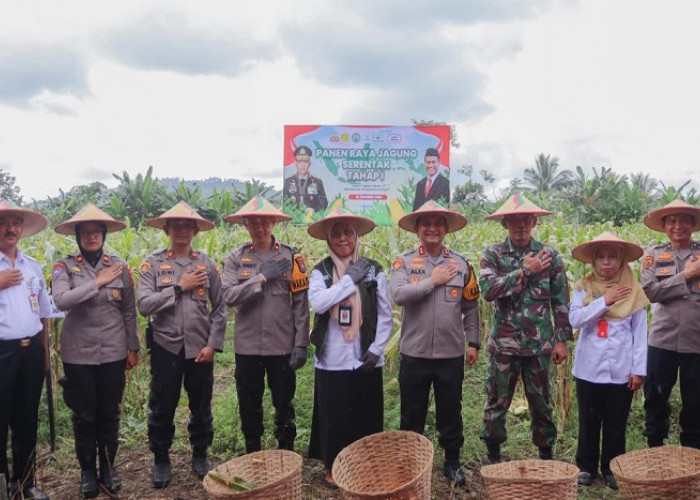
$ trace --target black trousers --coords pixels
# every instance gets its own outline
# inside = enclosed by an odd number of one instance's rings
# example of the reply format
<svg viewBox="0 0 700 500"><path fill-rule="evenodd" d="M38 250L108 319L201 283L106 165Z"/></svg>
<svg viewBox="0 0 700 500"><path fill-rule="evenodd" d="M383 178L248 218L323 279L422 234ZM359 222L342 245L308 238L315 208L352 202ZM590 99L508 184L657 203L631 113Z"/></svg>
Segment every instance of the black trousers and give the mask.
<svg viewBox="0 0 700 500"><path fill-rule="evenodd" d="M332 371L315 369L314 403L309 450L309 457L323 460L327 470L331 470L335 458L344 447L365 436L383 431L383 410L384 412L382 368L375 368L369 373L363 373L358 370Z"/></svg>
<svg viewBox="0 0 700 500"><path fill-rule="evenodd" d="M0 341L0 473L26 487L34 485L34 480L37 434L38 410L45 373L45 350L38 336L33 337L28 346L22 347L18 341ZM11 441L13 464L13 474L9 475L7 455L8 430L12 432Z"/></svg>
<svg viewBox="0 0 700 500"><path fill-rule="evenodd" d="M97 365L63 364L66 379L62 382L64 402L71 409L77 459L82 469L94 469L96 465L96 454L99 450L101 460L107 459L112 466L118 448L119 406L125 386L125 370L126 358L118 361Z"/></svg>
<svg viewBox="0 0 700 500"><path fill-rule="evenodd" d="M583 471L590 473L594 478L597 474L599 459L601 472L606 475L611 472L610 463L613 458L626 452L626 428L634 391L629 390L626 384L603 384L593 383L580 379L576 379L579 425L578 446L576 456L577 466ZM601 426L602 428L602 453L600 445Z"/></svg>
<svg viewBox="0 0 700 500"><path fill-rule="evenodd" d="M464 357L444 359L428 359L411 357L402 354L399 375L401 403L401 430L408 430L423 434L428 410L430 389L432 384L435 397L436 426L439 436L439 442L445 451L445 461L454 464L459 463L459 453L464 441L461 410L462 386L464 375Z"/></svg>
<svg viewBox="0 0 700 500"><path fill-rule="evenodd" d="M290 355L270 356L260 356L236 354L235 380L238 398L242 432L247 443L258 443L264 431L263 422L263 407L262 402L264 391L264 378L267 373L267 382L275 411L274 419L276 428L275 435L278 440L280 448L292 449L296 435L295 411L292 403L296 388L296 376L294 371L289 365ZM255 451L248 446L247 444L247 452Z"/></svg>
<svg viewBox="0 0 700 500"><path fill-rule="evenodd" d="M150 411L148 426L149 449L157 455L166 453L171 447L175 429L173 422L183 383L188 396L188 405L190 412L188 428L190 445L196 450L206 450L213 440L214 431L211 404L213 385L213 363L195 363L193 359L185 359L183 348L176 356L155 343L151 351L151 378L149 403Z"/></svg>
<svg viewBox="0 0 700 500"><path fill-rule="evenodd" d="M646 423L644 434L650 442L661 444L669 434L671 408L668 402L672 390L680 373L680 390L682 406L680 411L679 422L681 428L680 437L681 445L700 449L700 354L694 353L681 353L649 346L647 362L647 377L644 384Z"/></svg>

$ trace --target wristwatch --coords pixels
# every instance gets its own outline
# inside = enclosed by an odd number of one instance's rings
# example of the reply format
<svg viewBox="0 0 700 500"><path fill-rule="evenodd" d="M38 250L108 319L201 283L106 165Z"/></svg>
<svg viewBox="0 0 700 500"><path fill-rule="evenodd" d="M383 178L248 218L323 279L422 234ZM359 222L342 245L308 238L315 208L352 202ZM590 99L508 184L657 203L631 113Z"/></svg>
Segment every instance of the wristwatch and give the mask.
<svg viewBox="0 0 700 500"><path fill-rule="evenodd" d="M523 270L524 275L526 278L530 278L532 276L532 272L531 271L528 267L524 266L523 266L522 270Z"/></svg>
<svg viewBox="0 0 700 500"><path fill-rule="evenodd" d="M181 294L183 290L182 289L180 285L175 285L174 288L175 294L179 295L180 294Z"/></svg>

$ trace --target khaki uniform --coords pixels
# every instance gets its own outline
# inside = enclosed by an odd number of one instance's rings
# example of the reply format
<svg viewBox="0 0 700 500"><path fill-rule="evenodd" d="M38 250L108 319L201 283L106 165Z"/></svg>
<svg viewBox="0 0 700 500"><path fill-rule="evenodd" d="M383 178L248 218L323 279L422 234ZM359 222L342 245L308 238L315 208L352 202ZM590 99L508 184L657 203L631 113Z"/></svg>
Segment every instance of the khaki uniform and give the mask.
<svg viewBox="0 0 700 500"><path fill-rule="evenodd" d="M657 304L653 307L653 318L648 341L650 346L685 353L700 353L700 279L696 278L688 282L682 274L686 264L693 254L700 259L700 242L692 241L689 249L677 250L668 243L648 249L643 261L641 276L642 285L650 302Z"/></svg>
<svg viewBox="0 0 700 500"><path fill-rule="evenodd" d="M68 313L64 321L61 336L61 358L64 363L91 365L98 365L125 359L127 355L127 350L139 351L140 343L137 323L133 280L130 269L125 261L117 257L104 254L95 267L89 265L79 253L57 261L53 268L52 291L56 307ZM94 281L102 269L122 263L123 268L121 276L99 289Z"/></svg>
<svg viewBox="0 0 700 500"><path fill-rule="evenodd" d="M472 268L464 257L446 248L436 257L432 257L422 247L406 252L393 262L390 283L390 290L392 298L397 305L403 306L400 353L414 357L432 359L462 357L465 352L465 334L470 346L478 348L480 344L478 298L478 287ZM453 264L459 267L457 275L445 285L434 287L429 277L435 266Z"/></svg>
<svg viewBox="0 0 700 500"><path fill-rule="evenodd" d="M700 448L700 360L700 279L686 280L682 273L691 257L700 258L700 242L692 241L688 249L674 249L669 242L648 249L643 261L641 276L642 285L652 305L652 320L648 342L647 375L644 386L646 423L644 433L650 446L662 445L669 433L671 408L668 401L676 381L680 380L681 407L678 419L681 428L680 445Z"/></svg>
<svg viewBox="0 0 700 500"><path fill-rule="evenodd" d="M445 465L454 468L459 468L459 452L464 442L461 401L466 340L470 347L479 348L480 341L478 299L479 291L474 272L464 257L444 247L439 256L433 257L422 246L406 252L394 260L390 280L390 292L395 303L402 306L401 357L399 380L401 399L401 429L424 433L431 385L435 396L435 414L440 446L445 450ZM429 277L434 267L450 264L458 266L459 270L455 277L445 284L434 287Z"/></svg>
<svg viewBox="0 0 700 500"><path fill-rule="evenodd" d="M291 353L294 347L307 347L309 340L308 280L304 260L292 247L275 241L270 252L258 253L250 242L231 252L226 261L223 280L223 294L226 304L235 308L234 347L236 358L236 368L235 375L242 431L245 438L247 453L260 450L263 431L263 408L262 404L265 374L275 410L275 435L282 449L293 450L296 435L295 410L292 402L296 387L296 374L289 364ZM262 265L270 259L288 259L293 263L292 270L262 285L259 276Z"/></svg>
<svg viewBox="0 0 700 500"><path fill-rule="evenodd" d="M161 250L150 255L141 266L141 277L138 284L138 311L145 316L152 316L154 342L172 354L178 354L184 345L186 359L195 358L203 347L209 346L219 352L223 350L224 338L227 316L226 307L222 299L222 289L218 268L212 259L202 253L192 250L189 256L177 258L172 250ZM179 281L181 275L188 269L197 270L204 270L209 274L204 287L176 294L174 287Z"/></svg>
<svg viewBox="0 0 700 500"><path fill-rule="evenodd" d="M299 257L295 259L292 273L287 273L263 285L258 277L263 263L272 258L293 259L294 249L287 245L276 242L270 252L262 253L255 252L250 243L242 246L229 254L225 264L223 280L223 297L226 304L235 308L234 349L236 354L269 356L274 355L289 355L295 346L306 347L309 343L308 280L305 275L306 269L302 259L300 268ZM292 274L297 275L292 281Z"/></svg>

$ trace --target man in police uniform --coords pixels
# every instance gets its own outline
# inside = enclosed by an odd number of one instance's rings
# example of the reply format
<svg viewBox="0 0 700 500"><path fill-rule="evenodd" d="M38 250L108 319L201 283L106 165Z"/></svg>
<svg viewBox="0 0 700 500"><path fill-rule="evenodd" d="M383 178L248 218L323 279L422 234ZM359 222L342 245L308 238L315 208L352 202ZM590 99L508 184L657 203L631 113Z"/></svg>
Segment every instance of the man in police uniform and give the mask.
<svg viewBox="0 0 700 500"><path fill-rule="evenodd" d="M264 378L266 373L275 412L276 438L281 449L293 450L296 435L295 412L292 402L296 386L295 370L302 367L306 361L309 338L308 282L304 260L295 249L277 241L271 232L275 223L292 219L257 195L236 213L223 218L226 222L244 224L252 240L229 254L225 264L223 282L224 301L230 307L235 307L234 347L236 360L235 376L242 430L247 453L260 450L263 431L263 408Z"/></svg>
<svg viewBox="0 0 700 500"><path fill-rule="evenodd" d="M35 484L35 467L38 415L38 409L45 373L48 367L47 350L47 336L44 319L51 315L52 310L41 268L37 261L21 252L17 247L21 238L33 235L43 230L47 224L47 219L41 214L14 206L11 202L1 201L0 206L0 473L10 480L7 493L11 496L22 493L25 499L50 499ZM10 477L7 459L8 429L12 431L13 472Z"/></svg>
<svg viewBox="0 0 700 500"><path fill-rule="evenodd" d="M552 214L538 207L521 195L513 195L497 211L485 218L500 220L509 235L503 242L489 246L481 257L479 283L484 299L493 303L494 316L487 348L489 359L485 388L487 398L484 409L484 424L481 437L488 447L487 463L497 463L501 460L500 447L507 438L505 423L507 414L518 379L521 374L531 414L532 440L538 448L540 459L551 459L553 446L557 436L553 415L550 369L552 360L557 365L568 357L567 341L573 340L573 332L568 320L569 302L569 291L563 259L555 249L532 238L531 233L539 216Z"/></svg>
<svg viewBox="0 0 700 500"><path fill-rule="evenodd" d="M652 303L652 321L648 342L647 377L645 381L645 402L646 424L644 433L650 447L663 445L669 431L671 410L668 400L680 372L680 390L682 405L679 417L681 445L700 449L700 331L700 242L692 240L692 233L700 229L700 208L688 204L680 200L675 200L664 207L650 212L644 216L644 224L654 230L666 233L669 242L649 248L643 261L641 279L646 295Z"/></svg>
<svg viewBox="0 0 700 500"><path fill-rule="evenodd" d="M468 222L461 214L444 209L430 200L419 209L402 217L398 223L402 229L417 233L421 243L418 248L406 252L394 260L390 281L390 292L395 304L403 306L400 349L401 359L399 378L401 401L401 429L422 433L425 425L431 384L435 393L436 421L440 444L445 450L444 474L450 482L460 486L465 485L465 478L460 466L459 454L464 441L461 410L462 388L465 363L471 366L476 362L480 345L478 300L479 292L474 273L466 258L442 245L445 235L463 228Z"/></svg>
<svg viewBox="0 0 700 500"><path fill-rule="evenodd" d="M155 457L153 483L156 488L164 488L170 483L172 476L169 453L174 433L173 417L179 400L183 378L189 401L190 416L188 429L193 450L192 469L201 478L208 472L207 449L213 438L211 403L213 384L213 368L214 352L222 352L227 316L226 308L223 301L218 267L211 258L193 249L191 245L194 236L200 231L213 229L214 224L204 219L185 203L181 202L162 215L148 220L148 226L164 229L170 239L170 248L152 253L141 266L141 278L138 284L138 309L143 316L151 316L150 325L152 329L150 414L148 425L149 446Z"/></svg>
<svg viewBox="0 0 700 500"><path fill-rule="evenodd" d="M287 178L284 180L283 193L284 198L298 205L302 204L316 211L321 211L327 209L328 203L323 183L321 179L312 175L309 171L311 163L312 151L305 146L300 146L295 149L294 154L296 162L296 174Z"/></svg>
<svg viewBox="0 0 700 500"><path fill-rule="evenodd" d="M420 180L416 187L413 206L414 211L423 205L426 201L433 200L437 201L445 205L449 205L450 193L449 180L439 173L439 151L434 148L428 148L425 153L424 162L427 176Z"/></svg>

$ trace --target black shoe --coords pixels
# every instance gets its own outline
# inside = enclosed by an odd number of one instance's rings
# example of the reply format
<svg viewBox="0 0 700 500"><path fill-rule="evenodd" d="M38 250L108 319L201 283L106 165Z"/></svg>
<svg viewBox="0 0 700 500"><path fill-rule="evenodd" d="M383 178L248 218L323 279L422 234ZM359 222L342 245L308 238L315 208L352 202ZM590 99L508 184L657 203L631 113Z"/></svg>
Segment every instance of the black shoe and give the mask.
<svg viewBox="0 0 700 500"><path fill-rule="evenodd" d="M7 484L8 496L10 498L17 493L19 489L18 483L16 480L12 480Z"/></svg>
<svg viewBox="0 0 700 500"><path fill-rule="evenodd" d="M245 442L246 451L247 455L249 453L256 452L261 450L261 443L259 438L257 439L246 439Z"/></svg>
<svg viewBox="0 0 700 500"><path fill-rule="evenodd" d="M207 456L193 456L191 464L193 472L197 475L199 479L203 479L206 475L212 468L206 457Z"/></svg>
<svg viewBox="0 0 700 500"><path fill-rule="evenodd" d="M443 470L443 474L447 479L449 483L458 486L463 486L466 484L466 480L464 474L459 466L455 464L445 464Z"/></svg>
<svg viewBox="0 0 700 500"><path fill-rule="evenodd" d="M647 437L647 443L649 448L658 447L665 445L663 439L658 438L654 437Z"/></svg>
<svg viewBox="0 0 700 500"><path fill-rule="evenodd" d="M618 484L616 479L613 473L610 472L608 473L603 474L603 480L606 486L614 490L618 490Z"/></svg>
<svg viewBox="0 0 700 500"><path fill-rule="evenodd" d="M593 481L593 477L590 473L583 471L579 473L578 478L578 485L587 487L591 485Z"/></svg>
<svg viewBox="0 0 700 500"><path fill-rule="evenodd" d="M171 466L170 462L157 462L154 467L153 478L153 484L155 488L161 489L167 487L170 483L172 479L172 473Z"/></svg>
<svg viewBox="0 0 700 500"><path fill-rule="evenodd" d="M44 493L36 486L32 486L24 489L23 494L25 500L50 500L50 496Z"/></svg>
<svg viewBox="0 0 700 500"><path fill-rule="evenodd" d="M104 486L109 492L113 494L118 492L122 486L122 481L116 469L106 464L103 466L101 463L100 468L100 475L98 478L98 482Z"/></svg>
<svg viewBox="0 0 700 500"><path fill-rule="evenodd" d="M81 472L81 478L79 492L81 498L96 498L99 494L99 488L97 480L97 475L95 469L83 469Z"/></svg>
<svg viewBox="0 0 700 500"><path fill-rule="evenodd" d="M280 440L278 444L279 448L279 449L284 450L294 451L294 440Z"/></svg>
<svg viewBox="0 0 700 500"><path fill-rule="evenodd" d="M539 447L539 458L543 460L552 460L553 456L552 447Z"/></svg>
<svg viewBox="0 0 700 500"><path fill-rule="evenodd" d="M500 444L487 444L487 450L488 450L486 459L484 460L485 465L490 465L500 463L501 459Z"/></svg>

